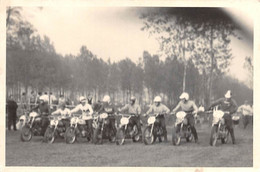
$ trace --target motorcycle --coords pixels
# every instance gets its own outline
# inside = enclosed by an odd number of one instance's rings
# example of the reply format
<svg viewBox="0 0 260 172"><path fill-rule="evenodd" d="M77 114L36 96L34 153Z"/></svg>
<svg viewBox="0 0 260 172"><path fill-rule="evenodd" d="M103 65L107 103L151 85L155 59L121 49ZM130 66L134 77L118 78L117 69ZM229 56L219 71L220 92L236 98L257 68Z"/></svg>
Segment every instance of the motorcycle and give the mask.
<svg viewBox="0 0 260 172"><path fill-rule="evenodd" d="M66 128L62 121L63 120L67 119L67 117L65 116L51 116L50 118L49 116L50 124L46 130L44 136L44 140L48 143L53 143L57 137L61 137L63 138L65 134Z"/></svg>
<svg viewBox="0 0 260 172"><path fill-rule="evenodd" d="M92 116L86 115L78 115L80 116L73 115L75 116L71 117L70 123L70 127L68 127L65 133L65 139L66 143L71 144L73 144L76 140L79 142L89 142L91 139L91 132L93 132L94 131L89 131L86 121L87 120L91 120L92 118Z"/></svg>
<svg viewBox="0 0 260 172"><path fill-rule="evenodd" d="M147 121L147 123L148 123L143 132L143 140L145 145L150 145L154 143L157 137L159 138L159 141L161 141L161 136L164 136L164 134L162 126L160 125L158 117L164 114L156 114L154 115L150 115Z"/></svg>
<svg viewBox="0 0 260 172"><path fill-rule="evenodd" d="M172 141L173 145L180 145L181 139L182 138L186 138L187 143L188 142L191 142L193 139L193 135L191 131L190 125L188 125L188 121L186 117L187 113L183 111L179 111L176 115L176 120L173 128L172 135ZM177 129L178 127L178 131Z"/></svg>
<svg viewBox="0 0 260 172"><path fill-rule="evenodd" d="M93 143L96 144L102 144L103 142L103 138L108 138L110 142L115 142L116 138L116 129L115 129L110 126L109 115L106 113L101 113L98 117L97 125L96 126L94 130Z"/></svg>
<svg viewBox="0 0 260 172"><path fill-rule="evenodd" d="M29 112L25 112L25 114L20 116L18 123L17 121L16 128L19 130L21 130L28 120L28 116Z"/></svg>
<svg viewBox="0 0 260 172"><path fill-rule="evenodd" d="M210 141L210 145L212 146L216 146L217 140L221 139L222 144L224 144L228 142L229 132L227 129L223 116L224 116L225 112L224 112L220 110L214 109L213 112L213 118L211 132Z"/></svg>
<svg viewBox="0 0 260 172"><path fill-rule="evenodd" d="M21 130L21 140L26 142L31 140L33 135L36 136L43 136L44 134L44 129L41 124L42 122L42 118L47 118L46 116L42 116L36 112L33 112L29 113L29 119L27 119L25 124L24 125ZM41 115L45 115L47 114L43 114Z"/></svg>
<svg viewBox="0 0 260 172"><path fill-rule="evenodd" d="M141 139L136 125L133 125L130 121L131 118L134 117L133 115L121 114L122 118L120 120L119 128L117 129L116 138L116 144L119 145L123 145L125 141L126 138L130 138L134 141L132 142L137 142Z"/></svg>

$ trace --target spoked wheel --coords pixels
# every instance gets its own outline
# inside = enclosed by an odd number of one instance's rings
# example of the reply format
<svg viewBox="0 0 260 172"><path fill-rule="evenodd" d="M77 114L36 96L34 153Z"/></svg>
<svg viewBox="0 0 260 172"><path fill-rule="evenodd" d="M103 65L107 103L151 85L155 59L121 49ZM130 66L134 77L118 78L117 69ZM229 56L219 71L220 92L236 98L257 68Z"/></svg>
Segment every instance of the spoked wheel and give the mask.
<svg viewBox="0 0 260 172"><path fill-rule="evenodd" d="M225 131L225 136L226 137L222 138L221 139L222 144L226 144L228 141L229 136L229 132L226 128Z"/></svg>
<svg viewBox="0 0 260 172"><path fill-rule="evenodd" d="M27 125L26 125L22 127L21 134L21 140L25 142L27 142L31 140L32 138L32 132L29 126Z"/></svg>
<svg viewBox="0 0 260 172"><path fill-rule="evenodd" d="M172 133L172 142L174 146L176 146L180 145L181 138L180 133L179 131L177 134L176 129L174 126Z"/></svg>
<svg viewBox="0 0 260 172"><path fill-rule="evenodd" d="M188 131L186 135L186 140L187 142L191 142L193 139L193 135L190 130L189 128Z"/></svg>
<svg viewBox="0 0 260 172"><path fill-rule="evenodd" d="M212 146L216 146L217 138L218 140L217 126L213 125L215 126L212 126L211 130L210 145Z"/></svg>
<svg viewBox="0 0 260 172"><path fill-rule="evenodd" d="M65 134L65 139L66 143L71 144L73 144L75 142L76 138L75 128L73 127L68 127Z"/></svg>
<svg viewBox="0 0 260 172"><path fill-rule="evenodd" d="M116 129L112 129L109 135L109 141L112 143L116 142L116 133L117 133Z"/></svg>
<svg viewBox="0 0 260 172"><path fill-rule="evenodd" d="M133 142L139 142L141 139L141 133L139 133L136 125L133 127L134 133L132 138Z"/></svg>
<svg viewBox="0 0 260 172"><path fill-rule="evenodd" d="M55 133L54 128L50 128L48 127L45 132L44 137L44 139L46 142L51 144L52 143L55 141Z"/></svg>
<svg viewBox="0 0 260 172"><path fill-rule="evenodd" d="M98 128L97 127L94 131L93 138L93 143L95 144L99 144L97 143L102 144L102 139L103 141L101 130Z"/></svg>
<svg viewBox="0 0 260 172"><path fill-rule="evenodd" d="M123 145L125 141L125 134L123 128L119 128L117 131L116 136L116 144L119 145Z"/></svg>
<svg viewBox="0 0 260 172"><path fill-rule="evenodd" d="M151 130L151 128L152 127L148 126L144 129L143 138L143 140L145 145L150 145L154 143L154 135Z"/></svg>

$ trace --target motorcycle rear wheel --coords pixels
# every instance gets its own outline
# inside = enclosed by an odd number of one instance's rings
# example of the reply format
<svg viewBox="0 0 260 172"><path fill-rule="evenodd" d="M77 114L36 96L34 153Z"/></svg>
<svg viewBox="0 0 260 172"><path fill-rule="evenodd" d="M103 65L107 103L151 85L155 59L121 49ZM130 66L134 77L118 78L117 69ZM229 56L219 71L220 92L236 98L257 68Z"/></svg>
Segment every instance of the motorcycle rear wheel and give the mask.
<svg viewBox="0 0 260 172"><path fill-rule="evenodd" d="M181 137L179 131L177 134L176 129L177 128L173 127L172 134L172 142L174 146L179 146L180 145Z"/></svg>
<svg viewBox="0 0 260 172"><path fill-rule="evenodd" d="M193 135L190 130L189 128L188 131L186 134L186 140L187 142L191 142L193 139Z"/></svg>
<svg viewBox="0 0 260 172"><path fill-rule="evenodd" d="M21 133L21 141L25 142L29 142L32 138L32 132L29 126L28 125L24 125L22 128Z"/></svg>
<svg viewBox="0 0 260 172"><path fill-rule="evenodd" d="M75 128L73 127L68 127L65 134L65 139L66 143L71 144L73 144L75 142L76 138Z"/></svg>
<svg viewBox="0 0 260 172"><path fill-rule="evenodd" d="M112 129L110 132L109 137L109 141L112 143L116 142L116 133L117 133L116 129Z"/></svg>
<svg viewBox="0 0 260 172"><path fill-rule="evenodd" d="M144 129L143 136L143 140L145 145L149 145L153 144L155 140L153 139L155 138L153 132L152 134L151 128L152 127L148 126Z"/></svg>
<svg viewBox="0 0 260 172"><path fill-rule="evenodd" d="M45 132L44 136L44 140L48 143L52 144L55 140L55 132L53 128L48 127Z"/></svg>
<svg viewBox="0 0 260 172"><path fill-rule="evenodd" d="M215 126L212 126L211 130L210 143L211 146L216 146L217 140L218 139L217 126L213 125Z"/></svg>
<svg viewBox="0 0 260 172"><path fill-rule="evenodd" d="M125 141L125 134L123 128L119 128L117 131L116 136L116 144L119 145L123 145Z"/></svg>

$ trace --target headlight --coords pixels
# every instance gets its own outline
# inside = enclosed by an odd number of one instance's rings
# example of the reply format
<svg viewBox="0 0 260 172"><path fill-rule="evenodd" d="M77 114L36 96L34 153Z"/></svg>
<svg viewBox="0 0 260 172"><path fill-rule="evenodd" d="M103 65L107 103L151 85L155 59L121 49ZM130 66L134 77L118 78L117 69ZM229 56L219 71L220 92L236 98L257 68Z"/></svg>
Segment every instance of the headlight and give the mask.
<svg viewBox="0 0 260 172"><path fill-rule="evenodd" d="M151 117L149 117L147 122L149 123L147 124L153 124L155 122L156 118L153 116Z"/></svg>
<svg viewBox="0 0 260 172"><path fill-rule="evenodd" d="M102 113L100 116L100 118L104 119L108 117L108 114L106 113Z"/></svg>
<svg viewBox="0 0 260 172"><path fill-rule="evenodd" d="M125 117L122 117L120 121L121 124L124 125L128 124L129 123L129 119Z"/></svg>
<svg viewBox="0 0 260 172"><path fill-rule="evenodd" d="M34 118L38 116L38 113L34 112L32 112L29 114L29 118L30 117Z"/></svg>

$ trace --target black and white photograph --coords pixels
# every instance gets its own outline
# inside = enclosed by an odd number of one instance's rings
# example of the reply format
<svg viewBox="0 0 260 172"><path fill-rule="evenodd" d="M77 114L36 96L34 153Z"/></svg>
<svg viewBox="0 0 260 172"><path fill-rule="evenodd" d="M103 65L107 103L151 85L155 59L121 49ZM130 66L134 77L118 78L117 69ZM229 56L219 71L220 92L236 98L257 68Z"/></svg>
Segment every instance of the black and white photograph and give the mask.
<svg viewBox="0 0 260 172"><path fill-rule="evenodd" d="M248 167L253 168L255 164L254 155L254 105L254 36L254 13L250 11L249 7L241 8L229 6L218 7L160 6L149 5L141 6L107 5L99 6L69 5L7 5L4 12L6 21L5 27L6 31L5 85L3 105L3 129L5 137L4 156L6 167L172 167Z"/></svg>

